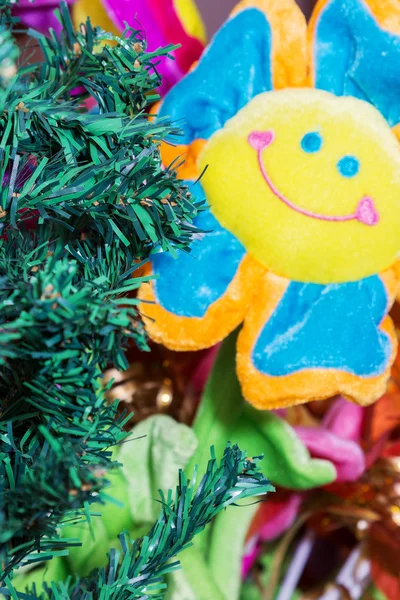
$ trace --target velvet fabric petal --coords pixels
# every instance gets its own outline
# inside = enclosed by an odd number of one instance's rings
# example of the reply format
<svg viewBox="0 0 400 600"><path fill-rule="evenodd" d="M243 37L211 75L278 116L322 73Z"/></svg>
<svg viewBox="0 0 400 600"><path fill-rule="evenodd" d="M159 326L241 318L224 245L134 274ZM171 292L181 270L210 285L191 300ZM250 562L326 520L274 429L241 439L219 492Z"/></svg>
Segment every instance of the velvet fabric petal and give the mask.
<svg viewBox="0 0 400 600"><path fill-rule="evenodd" d="M378 3L373 0L322 0L316 7L311 24L311 38L312 84L316 87L339 95L354 96L371 103L382 113L392 127L400 122L400 33L398 25L400 12L398 3L385 1Z"/></svg>

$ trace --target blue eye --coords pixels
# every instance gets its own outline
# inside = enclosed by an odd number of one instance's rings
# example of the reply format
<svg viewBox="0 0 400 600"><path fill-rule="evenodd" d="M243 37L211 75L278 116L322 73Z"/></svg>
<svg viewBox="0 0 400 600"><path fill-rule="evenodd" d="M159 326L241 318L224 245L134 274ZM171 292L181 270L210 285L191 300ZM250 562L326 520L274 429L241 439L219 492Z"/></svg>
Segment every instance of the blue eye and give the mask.
<svg viewBox="0 0 400 600"><path fill-rule="evenodd" d="M317 132L312 132L305 134L301 141L301 148L307 153L316 153L321 149L323 142L322 136Z"/></svg>
<svg viewBox="0 0 400 600"><path fill-rule="evenodd" d="M339 172L342 176L347 178L351 178L357 175L360 169L360 163L358 159L354 156L348 155L340 159L337 164L337 168Z"/></svg>

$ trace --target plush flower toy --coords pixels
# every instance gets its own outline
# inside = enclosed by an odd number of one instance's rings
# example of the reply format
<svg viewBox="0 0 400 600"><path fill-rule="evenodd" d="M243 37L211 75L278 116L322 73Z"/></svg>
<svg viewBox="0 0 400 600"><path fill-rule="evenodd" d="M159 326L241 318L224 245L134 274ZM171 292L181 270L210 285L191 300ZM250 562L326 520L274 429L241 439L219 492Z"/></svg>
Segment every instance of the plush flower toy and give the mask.
<svg viewBox="0 0 400 600"><path fill-rule="evenodd" d="M79 0L74 8L74 20L77 25L86 21L88 14L95 25L99 25L108 31L120 34L125 28L125 22L132 27L143 30L149 49L152 50L172 44L181 46L173 52L174 60L163 58L157 68L164 79L160 90L164 93L184 75L199 57L206 41L206 33L201 17L193 0L124 0Z"/></svg>
<svg viewBox="0 0 400 600"><path fill-rule="evenodd" d="M195 239L190 254L181 253L175 258L162 253L153 255L152 270L156 280L143 286L140 294L147 327L153 339L177 350L210 348L243 323L237 342L237 371L245 398L257 408L278 408L341 394L361 405L371 404L383 393L396 352L396 335L388 314L398 290L397 258L400 245L400 147L396 136L400 121L400 4L395 0L319 0L309 26L293 0L242 0L210 44L195 68L166 95L159 112L170 117L184 128L179 147L164 146L165 165L178 155L187 155L181 176L194 180L205 170L201 182L210 209L200 214L195 225L204 232L201 240Z"/></svg>

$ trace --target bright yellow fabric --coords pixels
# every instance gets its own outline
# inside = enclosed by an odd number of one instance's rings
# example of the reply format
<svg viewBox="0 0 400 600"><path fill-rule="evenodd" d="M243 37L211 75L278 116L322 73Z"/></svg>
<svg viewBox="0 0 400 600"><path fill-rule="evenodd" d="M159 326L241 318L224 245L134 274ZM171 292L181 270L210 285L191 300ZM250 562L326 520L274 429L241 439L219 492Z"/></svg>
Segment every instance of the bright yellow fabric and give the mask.
<svg viewBox="0 0 400 600"><path fill-rule="evenodd" d="M400 147L396 138L379 112L369 104L354 98L335 96L326 92L309 89L292 89L261 94L253 100L211 138L200 157L200 171L208 165L202 184L215 217L242 242L248 252L276 274L292 280L325 284L357 280L382 271L394 263L400 248ZM253 131L274 131L275 139L262 153L263 164L273 183L287 199L301 208L319 214L339 216L354 213L361 198L368 196L373 199L380 216L379 224L370 226L355 220L344 222L328 222L303 215L288 206L272 193L261 172L256 151L248 144L248 135ZM343 177L337 169L338 160L347 155L354 155L360 162L359 174L350 179ZM318 130L324 140L320 152L308 154L300 146L304 135Z"/></svg>
<svg viewBox="0 0 400 600"><path fill-rule="evenodd" d="M119 35L119 32L111 20L108 16L101 0L79 0L73 7L73 19L75 27L79 27L80 24L85 22L88 16L89 16L93 25L98 26L107 31L111 32L115 35Z"/></svg>
<svg viewBox="0 0 400 600"><path fill-rule="evenodd" d="M199 11L194 1L192 0L174 0L175 9L185 31L188 35L201 41L205 45L207 42L207 35L204 23L202 19Z"/></svg>

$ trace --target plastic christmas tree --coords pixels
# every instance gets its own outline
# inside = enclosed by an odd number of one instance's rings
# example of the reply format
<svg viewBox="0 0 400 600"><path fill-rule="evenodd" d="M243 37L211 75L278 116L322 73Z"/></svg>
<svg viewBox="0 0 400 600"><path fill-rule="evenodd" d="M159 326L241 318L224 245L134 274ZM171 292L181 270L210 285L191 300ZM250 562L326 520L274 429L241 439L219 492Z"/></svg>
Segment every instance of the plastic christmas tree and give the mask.
<svg viewBox="0 0 400 600"><path fill-rule="evenodd" d="M173 560L220 510L243 498L263 493L271 488L254 461L249 460L238 447L228 445L220 461L213 456L199 485L178 472L176 491L161 495L160 516L146 537L133 541L121 531L121 549L110 549L107 568L94 571L88 578L49 583L42 588L16 592L11 580L21 566L67 553L69 547L80 543L60 536L63 525L95 518L107 493L107 474L118 465L112 458L112 447L126 439L127 418L118 412L117 405L106 401L102 373L108 365L123 371L128 367L124 352L130 343L146 349L146 341L134 292L143 279L137 272L152 252L187 248L196 230L191 221L203 207L177 177L174 168L162 169L158 143L175 130L166 120L149 119L146 108L157 99L153 91L160 85L156 58L171 51L172 46L156 53L146 52L146 42L136 30L127 28L119 38L92 26L89 20L75 33L65 3L60 6L61 34L50 30L48 37L29 30L33 42L41 47L44 61L32 64L22 59L16 70L17 50L12 38L11 2L0 3L1 50L0 147L0 403L0 592L6 596L26 598L160 598L164 596L163 574L178 567ZM100 113L92 114L84 108L89 98L97 102Z"/></svg>

